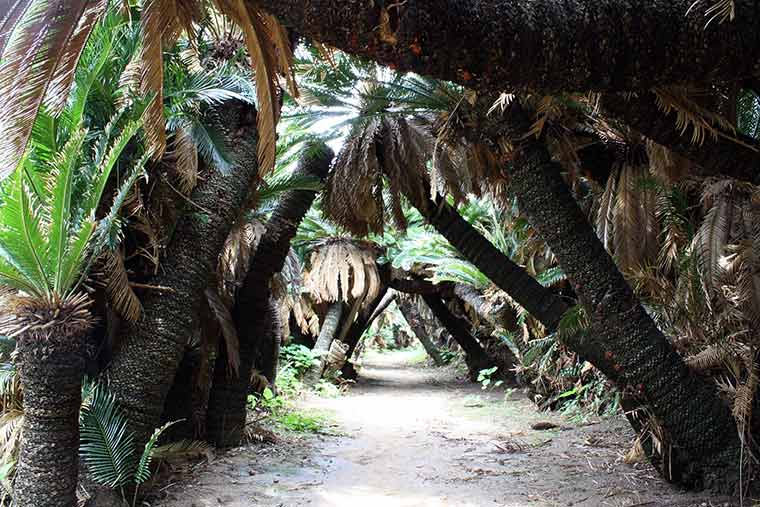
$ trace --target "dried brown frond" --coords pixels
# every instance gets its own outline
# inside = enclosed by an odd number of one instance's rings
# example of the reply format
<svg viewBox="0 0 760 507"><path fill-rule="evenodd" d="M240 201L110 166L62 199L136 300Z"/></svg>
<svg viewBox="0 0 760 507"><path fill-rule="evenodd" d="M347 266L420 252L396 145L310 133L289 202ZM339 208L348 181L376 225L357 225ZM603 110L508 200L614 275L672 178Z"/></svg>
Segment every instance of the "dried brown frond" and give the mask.
<svg viewBox="0 0 760 507"><path fill-rule="evenodd" d="M752 185L734 180L710 180L705 184L702 196L702 203L706 213L705 217L693 240L694 252L697 256L701 273L708 288L714 290L719 287L723 268L722 260L726 254L726 248L736 237L737 225L741 224L743 220L740 204L746 202L753 189Z"/></svg>
<svg viewBox="0 0 760 507"><path fill-rule="evenodd" d="M0 146L0 179L4 178L13 171L25 150L32 128L33 122L49 90L54 77L58 76L55 92L50 101L59 104L61 93L68 94L68 89L62 91L61 86L70 81L70 73L74 71L76 61L71 64L72 55L78 56L85 41L80 35L93 27L83 26L79 32L79 21L88 11L91 2L85 0L35 2L27 10L23 2L19 7L23 12L14 9L7 21L14 32L1 40L5 45L0 64L0 96L4 98L0 111L0 138L4 139Z"/></svg>
<svg viewBox="0 0 760 507"><path fill-rule="evenodd" d="M720 23L734 20L736 16L736 7L735 0L708 0L708 5L706 9L704 15L707 19L705 26L706 29L712 22L717 20ZM696 7L702 4L703 0L695 0L687 11L687 16ZM713 5L709 5L710 1Z"/></svg>
<svg viewBox="0 0 760 507"><path fill-rule="evenodd" d="M20 20L32 4L32 0L6 0L0 7L3 7L0 16L0 55L2 55L14 29Z"/></svg>
<svg viewBox="0 0 760 507"><path fill-rule="evenodd" d="M364 236L371 232L382 233L384 227L385 203L383 197L383 172L386 159L381 160L382 152L391 151L391 157L387 162L389 166L397 165L398 161L394 159L393 154L398 153L401 149L394 149L393 144L404 141L395 136L400 130L392 128L383 118L372 117L348 139L339 154L332 172L328 177L324 198L325 211L333 221L358 236ZM400 181L390 181L391 192L397 193L407 190ZM419 170L416 166L406 167L405 182L410 178L409 174Z"/></svg>
<svg viewBox="0 0 760 507"><path fill-rule="evenodd" d="M716 113L708 110L700 105L690 97L694 92L688 88L674 86L670 87L659 87L652 90L655 94L658 107L666 114L676 113L676 127L684 135L690 128L692 132L692 144L702 144L708 134L716 141L719 136L735 140L736 129L728 120Z"/></svg>
<svg viewBox="0 0 760 507"><path fill-rule="evenodd" d="M212 288L206 288L205 294L209 309L219 325L225 344L226 355L228 360L227 366L228 370L228 375L236 377L239 375L239 366L240 362L239 351L239 341L234 321L229 308L220 297L218 292Z"/></svg>
<svg viewBox="0 0 760 507"><path fill-rule="evenodd" d="M205 458L210 462L214 456L214 449L212 445L207 442L198 440L190 440L184 439L156 447L153 453L154 459L171 461L176 460L183 460L195 458Z"/></svg>
<svg viewBox="0 0 760 507"><path fill-rule="evenodd" d="M237 288L241 287L248 272L250 261L265 231L265 227L259 220L244 221L240 218L236 222L226 240L218 263L218 277L221 283L220 294L228 307L232 305Z"/></svg>
<svg viewBox="0 0 760 507"><path fill-rule="evenodd" d="M342 301L346 302L353 301L363 296L370 300L375 298L380 288L380 278L376 263L376 253L366 245L360 245L356 242L347 238L334 238L325 241L315 249L311 256L310 266L305 278L305 285L317 303Z"/></svg>
<svg viewBox="0 0 760 507"><path fill-rule="evenodd" d="M146 0L143 5L143 10L141 16L141 36L142 44L140 52L140 93L144 96L154 96L145 113L145 122L146 142L148 149L152 150L156 159L163 155L166 145L165 121L163 107L163 61L164 39L165 32L174 24L174 20L168 19L165 10L168 2L160 0Z"/></svg>
<svg viewBox="0 0 760 507"><path fill-rule="evenodd" d="M619 179L615 185L615 200L612 219L613 253L621 270L628 271L655 258L659 248L658 240L659 228L654 214L656 194L643 186L643 181L649 174L646 167L624 162L610 177ZM601 215L602 211L609 213L608 208L600 211L597 217L597 228L604 232L609 232L606 216Z"/></svg>
<svg viewBox="0 0 760 507"><path fill-rule="evenodd" d="M102 261L103 268L106 279L105 291L110 303L115 311L126 320L130 322L136 322L142 314L142 304L130 285L129 277L124 264L123 252L119 251L106 251L103 256Z"/></svg>
<svg viewBox="0 0 760 507"><path fill-rule="evenodd" d="M746 364L746 378L737 386L732 413L738 424L742 435L749 426L749 423L752 416L752 410L760 379L760 373L759 366L755 359L756 350L749 347L743 358Z"/></svg>
<svg viewBox="0 0 760 507"><path fill-rule="evenodd" d="M303 293L295 302L295 303L292 307L292 312L296 322L303 333L316 337L319 333L320 328L319 317L315 311L308 293Z"/></svg>
<svg viewBox="0 0 760 507"><path fill-rule="evenodd" d="M279 440L275 433L270 430L261 427L255 424L247 424L245 427L244 436L244 440L248 442L267 443L277 443Z"/></svg>
<svg viewBox="0 0 760 507"><path fill-rule="evenodd" d="M107 0L97 0L86 5L73 32L65 43L64 51L48 86L44 103L52 114L57 115L62 111L66 104L75 75L76 66L90 34L100 17L105 11L107 4Z"/></svg>
<svg viewBox="0 0 760 507"><path fill-rule="evenodd" d="M672 183L680 180L689 174L693 166L692 162L676 154L667 148L650 140L646 140L646 148L650 172L663 183Z"/></svg>
<svg viewBox="0 0 760 507"><path fill-rule="evenodd" d="M198 150L189 132L181 128L175 132L173 143L173 148L170 154L174 162L174 170L177 176L179 182L178 187L184 194L189 195L191 191L195 188L198 178Z"/></svg>
<svg viewBox="0 0 760 507"><path fill-rule="evenodd" d="M563 115L564 106L555 96L544 96L539 99L532 97L528 98L530 102L534 103L535 115L536 119L525 137L532 136L539 138L543 132L547 122L556 120Z"/></svg>

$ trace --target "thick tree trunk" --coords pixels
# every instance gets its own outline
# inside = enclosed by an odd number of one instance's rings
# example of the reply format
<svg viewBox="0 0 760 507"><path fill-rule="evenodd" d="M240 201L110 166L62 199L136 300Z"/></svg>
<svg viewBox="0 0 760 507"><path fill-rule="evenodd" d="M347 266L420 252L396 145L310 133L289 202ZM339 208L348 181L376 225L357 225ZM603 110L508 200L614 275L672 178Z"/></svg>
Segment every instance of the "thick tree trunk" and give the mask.
<svg viewBox="0 0 760 507"><path fill-rule="evenodd" d="M425 350L437 366L445 364L438 348L426 332L418 312L414 305L414 301L409 297L404 297L398 299L398 306L401 313L417 338L423 346Z"/></svg>
<svg viewBox="0 0 760 507"><path fill-rule="evenodd" d="M316 364L309 369L304 376L304 383L310 386L315 385L321 377L325 363L327 354L338 330L343 312L343 303L339 301L331 304L325 317L321 327L319 336L312 351L320 356Z"/></svg>
<svg viewBox="0 0 760 507"><path fill-rule="evenodd" d="M717 484L737 470L739 445L736 428L728 408L718 395L715 386L700 377L693 375L643 308L598 238L561 177L559 165L552 161L544 143L532 138L525 138L514 160L511 181L521 207L556 257L591 315L592 327L587 337L569 344L619 385L621 389L635 392L638 398L660 423L671 441L673 461L664 467L665 475L672 469L676 480L688 485ZM529 120L515 106L512 117L528 125Z"/></svg>
<svg viewBox="0 0 760 507"><path fill-rule="evenodd" d="M437 203L430 200L421 203L411 202L433 227L453 245L466 259L472 263L498 287L508 294L550 330L554 330L568 307L561 299L534 279L522 268L497 249L443 199L439 198Z"/></svg>
<svg viewBox="0 0 760 507"><path fill-rule="evenodd" d="M438 296L432 295L422 295L423 298L441 325L446 328L465 353L465 359L471 376L475 379L480 370L494 366L495 362L486 352L470 331L468 323L463 319L454 315L446 306L444 302Z"/></svg>
<svg viewBox="0 0 760 507"><path fill-rule="evenodd" d="M700 3L686 16L695 0L545 0L523 1L495 0L468 1L454 0L408 0L403 2L354 0L247 0L275 15L286 25L312 39L395 68L455 82L483 91L530 89L544 92L597 90L624 91L675 83L725 80L727 76L750 76L757 73L760 59L760 4L752 0L736 0L736 19L725 23L713 22L706 28L704 13L709 3Z"/></svg>
<svg viewBox="0 0 760 507"><path fill-rule="evenodd" d="M266 231L251 259L245 280L237 295L233 313L239 339L240 351L239 375L235 378L228 377L225 365L227 361L225 349L222 345L218 355L209 402L207 422L207 438L217 446L224 447L239 445L245 421L246 403L250 379L255 359L265 341L270 339L272 352L280 349L272 343L276 336L268 332L270 316L270 290L269 285L271 277L282 269L298 226L315 199L316 192L308 190L293 190L283 195L266 226ZM334 153L323 143L308 146L297 170L300 174L311 175L322 179L327 175ZM274 380L274 368L267 377L271 384ZM277 358L268 358L273 365Z"/></svg>
<svg viewBox="0 0 760 507"><path fill-rule="evenodd" d="M760 184L760 146L757 141L737 133L720 130L721 135L716 140L708 133L703 143L693 143L691 137L691 132L681 133L676 126L676 113L672 112L666 115L657 105L655 95L650 92L643 92L636 96L627 96L616 94L604 94L601 104L604 111L628 125L634 130L698 165L701 176L723 175ZM731 139L736 137L738 142Z"/></svg>
<svg viewBox="0 0 760 507"><path fill-rule="evenodd" d="M23 400L24 420L22 430L23 436L13 491L14 505L20 507L77 507L76 491L78 476L79 434L79 413L81 402L81 385L85 367L84 354L85 337L87 332L87 321L70 323L64 317L49 320L50 327L41 330L38 322L33 329L22 334L18 341L21 383L24 395ZM66 315L66 309L60 312L62 317ZM85 309L86 319L90 315Z"/></svg>
<svg viewBox="0 0 760 507"><path fill-rule="evenodd" d="M180 219L161 265L160 273L152 282L170 290L149 292L143 302L143 313L140 320L126 329L122 347L115 356L107 372L111 389L130 420L130 427L135 433L138 447L146 440L159 422L167 394L184 353L188 337L193 330L199 305L216 267L218 256L236 217L257 177L257 138L255 109L250 105L238 102L228 102L212 110L211 119L222 132L236 162L234 168L226 172L210 169L204 181L190 195L191 206Z"/></svg>

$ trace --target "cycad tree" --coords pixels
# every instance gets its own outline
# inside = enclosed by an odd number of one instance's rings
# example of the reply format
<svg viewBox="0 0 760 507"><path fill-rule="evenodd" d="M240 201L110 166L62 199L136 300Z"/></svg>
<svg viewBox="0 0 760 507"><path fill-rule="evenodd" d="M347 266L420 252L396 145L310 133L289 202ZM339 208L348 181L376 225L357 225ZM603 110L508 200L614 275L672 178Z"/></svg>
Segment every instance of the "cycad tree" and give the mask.
<svg viewBox="0 0 760 507"><path fill-rule="evenodd" d="M114 123L101 135L91 135L79 125L56 128L56 122L48 117L51 136L35 135L31 150L16 169L14 177L3 184L0 217L0 283L16 290L4 311L4 333L18 338L24 413L23 441L17 469L14 493L15 504L21 506L76 506L79 436L78 421L84 360L85 337L94 320L88 309L90 301L83 284L91 262L105 249L117 242L119 210L147 160L145 155L128 171L108 213L99 221L95 214L112 172L119 162L122 152L141 126L141 120L127 121L118 136L111 135L116 128ZM59 149L55 142L66 136L65 142ZM37 124L35 130L41 133L43 125ZM90 160L86 154L95 153Z"/></svg>

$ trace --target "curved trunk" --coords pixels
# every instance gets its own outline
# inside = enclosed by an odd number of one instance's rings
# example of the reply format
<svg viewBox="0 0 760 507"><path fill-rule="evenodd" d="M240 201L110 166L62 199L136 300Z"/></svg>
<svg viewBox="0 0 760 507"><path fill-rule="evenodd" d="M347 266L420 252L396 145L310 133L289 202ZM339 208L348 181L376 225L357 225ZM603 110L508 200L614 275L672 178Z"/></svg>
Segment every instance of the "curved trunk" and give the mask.
<svg viewBox="0 0 760 507"><path fill-rule="evenodd" d="M310 386L315 385L321 377L324 367L327 355L338 330L343 312L343 302L336 302L331 304L322 324L318 338L312 351L319 356L316 364L309 369L304 376L304 383Z"/></svg>
<svg viewBox="0 0 760 507"><path fill-rule="evenodd" d="M454 315L446 306L444 302L438 296L426 294L422 297L442 326L446 328L465 353L465 358L471 377L476 378L480 370L493 366L495 362L486 352L470 331L468 323L463 319Z"/></svg>
<svg viewBox="0 0 760 507"><path fill-rule="evenodd" d="M388 293L388 286L384 285L378 293L374 300L368 303L360 312L356 320L352 325L347 334L345 341L348 346L346 356L349 360L353 355L361 338L366 330L379 315L391 304L395 297L395 293Z"/></svg>
<svg viewBox="0 0 760 507"><path fill-rule="evenodd" d="M549 330L556 329L558 323L568 307L561 299L534 279L522 268L497 249L470 224L450 205L440 197L436 203L430 200L423 202L411 202L434 228L443 236L469 261L473 264L495 284L521 305Z"/></svg>
<svg viewBox="0 0 760 507"><path fill-rule="evenodd" d="M143 313L140 319L127 329L122 339L123 343L106 373L110 380L110 387L129 419L139 447L146 441L159 422L167 394L184 353L188 337L192 334L201 300L216 267L219 253L238 213L257 177L257 138L255 109L250 105L239 102L228 102L212 110L212 120L222 132L236 162L234 168L227 172L210 169L206 178L189 196L192 203L180 219L161 265L160 274L150 283L169 288L165 292L150 291L143 301Z"/></svg>
<svg viewBox="0 0 760 507"><path fill-rule="evenodd" d="M89 312L83 310L86 320L73 324L62 318L48 321L49 327L40 329L39 322L30 330L22 334L18 341L24 416L22 431L23 435L13 492L14 504L19 507L77 507L76 491L78 476L79 432L79 414L81 403L82 378L84 373L84 345L88 327Z"/></svg>
<svg viewBox="0 0 760 507"><path fill-rule="evenodd" d="M437 366L442 366L444 362L438 348L433 342L426 332L422 323L418 312L414 305L413 301L409 297L399 298L398 305L399 309L404 318L428 354Z"/></svg>
<svg viewBox="0 0 760 507"><path fill-rule="evenodd" d="M727 406L720 398L714 385L691 373L665 337L645 311L600 241L564 182L559 165L552 161L544 143L533 138L524 140L515 159L511 175L512 186L525 213L557 258L589 312L592 323L588 338L578 338L568 345L583 355L623 389L635 392L641 404L648 408L665 430L672 444L673 461L663 468L666 477L672 469L673 479L691 485L721 481L724 476L735 472L739 454L739 444L735 425ZM530 121L526 114L522 119L526 126Z"/></svg>
<svg viewBox="0 0 760 507"><path fill-rule="evenodd" d="M715 22L705 29L705 4L700 3L687 15L695 0L640 1L598 0L539 0L520 2L505 0L475 1L449 0L409 0L402 2L369 2L362 0L247 0L275 15L285 24L306 37L395 68L455 82L480 91L494 91L530 89L548 93L560 91L612 90L625 91L675 83L721 81L727 76L751 76L757 72L756 63L760 58L760 4L752 0L734 0L737 16L729 23Z"/></svg>
<svg viewBox="0 0 760 507"><path fill-rule="evenodd" d="M268 333L270 314L270 278L282 269L298 226L316 198L316 192L309 190L292 190L283 195L266 226L266 231L251 259L243 285L237 294L233 314L238 334L240 350L239 376L235 377L227 376L227 357L222 345L219 350L209 402L207 418L207 438L221 448L240 444L245 418L246 402L251 374L257 354L268 348L271 356L260 362L271 366L267 379L273 385L277 359L273 354L279 355L279 346L275 343L279 334ZM317 143L306 148L297 170L301 174L310 175L323 179L327 174L334 154L324 143Z"/></svg>

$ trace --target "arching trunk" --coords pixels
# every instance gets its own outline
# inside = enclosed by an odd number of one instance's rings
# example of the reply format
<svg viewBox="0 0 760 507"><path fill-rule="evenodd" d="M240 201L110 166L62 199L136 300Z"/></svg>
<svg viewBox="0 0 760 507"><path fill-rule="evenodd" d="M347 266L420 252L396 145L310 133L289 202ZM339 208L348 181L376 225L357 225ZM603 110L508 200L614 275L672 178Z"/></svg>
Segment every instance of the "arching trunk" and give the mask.
<svg viewBox="0 0 760 507"><path fill-rule="evenodd" d="M352 325L345 339L346 342L349 347L346 356L350 359L353 355L362 336L376 318L392 303L395 298L395 293L388 291L388 286L384 285L380 290L374 300L368 303L360 312L356 320Z"/></svg>
<svg viewBox="0 0 760 507"><path fill-rule="evenodd" d="M465 353L465 358L471 377L476 378L480 370L494 366L495 362L488 355L477 340L470 331L468 323L461 318L454 315L446 306L439 296L426 294L422 297L442 326L446 328Z"/></svg>
<svg viewBox="0 0 760 507"><path fill-rule="evenodd" d="M423 346L429 357L433 360L436 365L440 366L445 364L438 348L426 332L420 318L419 313L414 306L414 301L408 297L403 297L398 300L399 310L419 341Z"/></svg>
<svg viewBox="0 0 760 507"><path fill-rule="evenodd" d="M543 141L527 138L522 143L513 162L511 181L522 210L550 248L589 312L592 324L587 338L577 339L568 345L580 353L619 385L621 389L635 392L641 404L648 408L665 430L671 442L673 461L665 464L663 471L667 476L672 469L674 479L689 485L720 483L728 475L734 474L738 465L739 445L736 428L727 405L721 400L714 385L691 373L665 337L643 308L595 233L561 177L561 167L552 161ZM515 105L512 117L528 125L531 121Z"/></svg>
<svg viewBox="0 0 760 507"><path fill-rule="evenodd" d="M331 304L322 324L316 343L312 351L320 356L315 365L310 368L304 376L304 383L307 385L315 385L321 377L324 367L327 354L338 330L343 312L343 303L339 301Z"/></svg>
<svg viewBox="0 0 760 507"><path fill-rule="evenodd" d="M191 194L189 206L179 221L160 267L160 273L150 283L168 288L163 292L151 291L143 301L143 313L140 319L126 330L122 339L123 343L107 371L111 390L129 418L131 430L135 432L138 448L145 441L159 422L167 394L184 353L188 337L193 332L200 302L217 265L218 256L236 217L257 177L257 148L256 113L253 106L239 102L227 102L211 111L210 120L223 132L236 164L230 171L209 170L205 179Z"/></svg>
<svg viewBox="0 0 760 507"><path fill-rule="evenodd" d="M42 323L35 318L31 321L32 327L19 336L18 347L20 362L20 378L23 391L24 420L22 430L23 436L13 491L14 505L20 507L77 507L76 492L78 477L79 433L79 413L81 402L82 379L84 372L84 345L90 317L89 312L83 307L62 308L58 317ZM51 308L43 312L53 314L61 309ZM43 313L39 307L35 313ZM73 312L82 314L78 318Z"/></svg>
<svg viewBox="0 0 760 507"><path fill-rule="evenodd" d="M435 202L428 200L421 202L411 201L427 221L461 253L463 257L473 264L495 284L521 305L549 330L554 330L568 307L561 299L534 279L522 268L497 249L442 198Z"/></svg>
<svg viewBox="0 0 760 507"><path fill-rule="evenodd" d="M240 444L245 418L246 402L251 374L256 356L266 348L271 356L261 360L271 367L267 379L273 384L279 347L275 342L279 339L279 333L269 333L270 297L270 278L282 269L298 226L316 198L316 192L311 190L292 190L283 195L266 226L266 231L251 259L243 285L237 294L233 314L240 344L239 377L228 377L226 365L227 359L224 347L219 348L209 403L207 421L207 439L221 448ZM329 169L334 153L322 142L307 147L297 169L298 173L324 179Z"/></svg>
<svg viewBox="0 0 760 507"><path fill-rule="evenodd" d="M495 91L529 89L549 93L593 90L624 91L650 88L658 85L722 80L727 76L750 76L756 73L756 63L760 57L760 36L756 28L760 20L760 5L752 0L734 0L737 16L728 23L713 22L706 29L704 13L709 4L699 4L686 16L694 0L650 0L630 1L608 0L539 0L519 2L504 0L476 1L446 0L409 0L402 2L369 2L361 0L247 0L275 15L286 25L305 36L355 55L362 56L399 69L455 82L482 91Z"/></svg>

